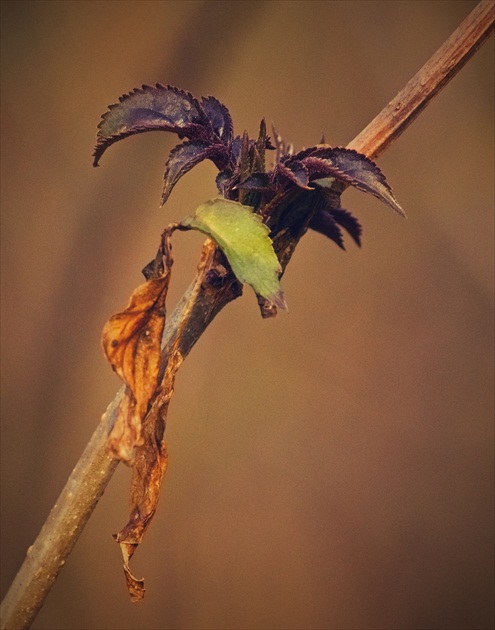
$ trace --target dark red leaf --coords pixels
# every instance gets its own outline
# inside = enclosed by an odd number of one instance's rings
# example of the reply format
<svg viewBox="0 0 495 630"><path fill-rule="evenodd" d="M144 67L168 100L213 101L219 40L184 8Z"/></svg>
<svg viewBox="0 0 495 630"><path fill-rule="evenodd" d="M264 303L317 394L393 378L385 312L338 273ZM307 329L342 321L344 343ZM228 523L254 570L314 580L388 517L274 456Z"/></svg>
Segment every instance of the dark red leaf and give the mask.
<svg viewBox="0 0 495 630"><path fill-rule="evenodd" d="M302 150L294 154L286 154L282 161L287 164L294 161L300 161L307 157L312 156L316 150L318 148L314 146L309 148Z"/></svg>
<svg viewBox="0 0 495 630"><path fill-rule="evenodd" d="M312 182L321 178L336 177L335 173L336 169L330 163L323 159L311 156L303 158L301 162L306 168L308 173L309 179Z"/></svg>
<svg viewBox="0 0 495 630"><path fill-rule="evenodd" d="M213 129L207 116L201 105L190 93L173 87L156 84L156 86L150 86L144 85L120 97L119 102L109 106L109 110L104 114L98 127L97 142L94 153L94 166L98 165L99 160L106 149L115 142L131 135L154 130L170 131L191 139L211 139L214 134Z"/></svg>
<svg viewBox="0 0 495 630"><path fill-rule="evenodd" d="M243 182L238 184L233 187L236 190L242 190L263 191L267 190L270 186L270 175L267 173L256 172L251 175Z"/></svg>
<svg viewBox="0 0 495 630"><path fill-rule="evenodd" d="M399 214L406 216L393 194L391 188L382 172L376 164L364 155L350 149L340 148L317 147L308 160L320 159L327 163L330 171L328 175L324 175L322 181L310 178L316 183L324 187L332 184L332 182L326 182L324 178L331 177L336 178L376 197L388 205ZM302 161L306 164L307 160Z"/></svg>
<svg viewBox="0 0 495 630"><path fill-rule="evenodd" d="M308 227L326 236L336 243L340 247L345 250L342 233L332 214L329 210L321 210L312 218Z"/></svg>
<svg viewBox="0 0 495 630"><path fill-rule="evenodd" d="M227 159L226 151L224 145L212 145L206 141L196 140L197 141L186 142L177 146L172 150L166 163L164 178L164 183L161 201L162 205L166 202L173 188L179 179L196 165L206 159L210 159L217 163L217 166L221 164L222 158Z"/></svg>
<svg viewBox="0 0 495 630"><path fill-rule="evenodd" d="M348 211L338 208L340 209L332 209L331 212L335 222L345 229L358 246L361 246L361 241L362 227L358 220Z"/></svg>
<svg viewBox="0 0 495 630"><path fill-rule="evenodd" d="M233 136L233 123L228 109L213 96L209 96L202 99L202 106L208 118L213 129L219 138L226 144L231 143Z"/></svg>
<svg viewBox="0 0 495 630"><path fill-rule="evenodd" d="M302 189L311 190L311 186L308 186L309 180L309 172L305 164L297 160L291 160L290 162L277 164L276 168L277 176L292 182Z"/></svg>

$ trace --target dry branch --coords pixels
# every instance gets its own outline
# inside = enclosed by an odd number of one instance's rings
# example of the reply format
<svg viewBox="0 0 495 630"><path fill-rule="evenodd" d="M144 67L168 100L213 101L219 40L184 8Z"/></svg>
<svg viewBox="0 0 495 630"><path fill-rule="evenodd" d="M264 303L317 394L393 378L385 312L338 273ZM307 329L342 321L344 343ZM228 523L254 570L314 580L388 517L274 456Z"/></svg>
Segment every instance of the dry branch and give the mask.
<svg viewBox="0 0 495 630"><path fill-rule="evenodd" d="M125 393L123 387L103 415L100 423L65 486L35 542L28 550L25 561L15 578L1 606L1 630L22 630L30 627L117 466L117 462L107 455L107 438L117 416ZM477 50L494 29L495 3L491 0L480 2L452 35L388 105L348 146L373 158L382 153L406 128ZM234 281L215 291L203 289L204 274L214 265L217 252L215 245L209 240L204 246L201 265L197 276L168 320L165 329L162 357L164 366L171 349L178 347L183 359L219 311L229 302L239 295L239 285Z"/></svg>
<svg viewBox="0 0 495 630"><path fill-rule="evenodd" d="M480 2L453 33L428 61L397 95L348 146L364 154L373 159L380 155L413 121L425 108L433 97L448 83L475 53L490 35L494 27L495 15L495 3L490 0Z"/></svg>

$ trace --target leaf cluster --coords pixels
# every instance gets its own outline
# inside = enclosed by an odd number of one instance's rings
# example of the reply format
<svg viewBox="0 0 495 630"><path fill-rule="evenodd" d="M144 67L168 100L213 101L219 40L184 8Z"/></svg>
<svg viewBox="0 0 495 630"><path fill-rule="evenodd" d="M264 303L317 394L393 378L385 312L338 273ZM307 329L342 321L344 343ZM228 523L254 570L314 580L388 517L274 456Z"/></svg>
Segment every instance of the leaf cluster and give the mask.
<svg viewBox="0 0 495 630"><path fill-rule="evenodd" d="M117 141L132 135L154 130L174 132L184 141L174 148L166 161L162 197L162 205L166 202L180 178L205 159L211 160L219 170L216 182L219 193L226 199L253 206L270 228L273 236L277 231L280 207L298 192L317 193L321 199L317 211L309 220L308 227L324 234L340 247L344 249L343 228L359 246L362 230L360 224L351 213L340 208L340 193L348 186L353 186L378 198L400 214L404 214L382 172L372 160L353 150L321 144L294 153L292 147L284 142L275 129L273 142L266 132L266 126L263 120L257 140L250 139L247 134L234 136L232 120L228 109L213 96L203 97L199 101L188 92L174 87L157 84L153 86L144 85L123 96L104 114L100 123L94 155L94 166L98 164L105 150ZM266 150L275 150L275 161L273 169L266 171Z"/></svg>
<svg viewBox="0 0 495 630"><path fill-rule="evenodd" d="M129 563L155 512L161 485L167 466L167 454L164 437L168 406L173 391L175 374L182 361L181 335L190 335L196 321L200 322L200 333L223 305L240 294L237 286L248 283L257 294L262 316L271 317L281 308L286 309L280 279L300 239L308 229L317 230L344 249L343 230L360 246L362 228L356 218L341 206L341 194L348 185L373 195L400 214L404 214L383 174L373 161L353 150L321 144L295 152L273 128L273 141L267 134L265 122L261 122L258 137L251 140L247 133L235 136L231 117L226 107L212 96L196 99L190 93L174 87L157 84L136 89L120 98L103 116L99 126L93 162L96 167L107 148L123 138L153 130L177 133L181 141L170 153L165 165L162 204L166 202L179 179L205 159L211 160L219 170L216 179L219 196L202 204L193 215L164 229L156 258L142 270L147 281L134 291L126 309L110 318L103 331L103 346L107 359L126 385L126 395L108 441L108 449L112 456L133 466L131 489L131 512L129 522L115 537L121 546L128 589L134 602L144 597L144 583L130 572ZM161 356L161 345L165 322L165 305L172 265L170 237L177 230L196 229L211 237L216 245L210 257L204 255L198 269L197 292L189 314L163 362ZM266 158L268 151L274 151L274 164L267 169Z"/></svg>

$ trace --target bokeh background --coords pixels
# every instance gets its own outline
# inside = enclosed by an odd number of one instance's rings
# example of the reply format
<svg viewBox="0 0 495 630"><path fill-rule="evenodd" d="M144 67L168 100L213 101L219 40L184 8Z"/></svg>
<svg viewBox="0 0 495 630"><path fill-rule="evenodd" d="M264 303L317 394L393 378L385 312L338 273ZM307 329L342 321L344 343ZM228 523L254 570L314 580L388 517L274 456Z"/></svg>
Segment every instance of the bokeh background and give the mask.
<svg viewBox="0 0 495 630"><path fill-rule="evenodd" d="M110 536L126 522L130 470L120 466L33 626L37 629L246 629L493 628L493 41L489 41L379 161L409 217L405 222L372 197L348 190L342 201L365 225L362 250L348 241L347 253L313 232L304 237L282 281L291 312L263 322L250 289L217 317L179 372L167 429L170 463L157 515L133 562L134 573L146 577L147 595L141 606L128 602L118 547ZM169 134L144 134L111 147L96 170L90 165L96 126L108 104L141 83L167 82L201 95L214 94L230 108L238 132L256 133L262 116L299 148L318 142L323 131L329 144L345 145L374 117L443 42L477 3L469 1L352 1L2 2L2 596L119 384L101 354L100 334L107 317L123 307L155 252L163 225L183 217L216 193L213 165L204 163L178 183L166 208L158 209L164 160L177 140ZM176 235L170 306L192 280L203 238L190 233Z"/></svg>

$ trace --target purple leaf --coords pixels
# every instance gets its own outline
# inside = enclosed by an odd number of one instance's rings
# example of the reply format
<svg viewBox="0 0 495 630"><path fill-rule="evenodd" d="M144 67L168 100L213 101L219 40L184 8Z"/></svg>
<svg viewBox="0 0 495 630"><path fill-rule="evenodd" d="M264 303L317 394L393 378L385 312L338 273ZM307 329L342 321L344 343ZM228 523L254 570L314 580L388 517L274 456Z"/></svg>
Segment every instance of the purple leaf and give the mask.
<svg viewBox="0 0 495 630"><path fill-rule="evenodd" d="M333 215L329 210L325 209L319 211L311 220L309 224L310 228L326 236L336 243L340 247L345 250L342 233Z"/></svg>
<svg viewBox="0 0 495 630"><path fill-rule="evenodd" d="M232 154L236 161L240 158L243 142L243 138L240 136L236 136L233 141L231 146Z"/></svg>
<svg viewBox="0 0 495 630"><path fill-rule="evenodd" d="M226 144L231 143L233 136L233 123L228 109L213 96L209 96L202 99L202 106L207 116L214 131L221 140Z"/></svg>
<svg viewBox="0 0 495 630"><path fill-rule="evenodd" d="M349 212L343 209L338 208L333 208L331 211L335 222L347 231L348 233L358 246L361 246L361 241L362 227L358 220Z"/></svg>
<svg viewBox="0 0 495 630"><path fill-rule="evenodd" d="M270 187L271 181L270 175L267 173L257 172L253 172L244 182L236 184L233 188L236 190L238 190L266 191Z"/></svg>
<svg viewBox="0 0 495 630"><path fill-rule="evenodd" d="M318 184L323 187L331 185L331 182L325 182L326 177L330 176L345 182L363 191L370 193L388 205L398 213L405 217L405 213L397 202L385 177L377 165L367 157L351 149L322 147L315 150L308 160L323 159L331 168L331 172L320 181L314 180Z"/></svg>
<svg viewBox="0 0 495 630"><path fill-rule="evenodd" d="M196 141L186 142L177 146L172 150L166 163L162 196L162 205L166 202L173 188L179 179L196 165L205 159L211 159L217 162L221 160L222 154L225 150L224 145L210 145L207 141L197 140Z"/></svg>
<svg viewBox="0 0 495 630"><path fill-rule="evenodd" d="M211 124L199 102L188 92L169 86L158 84L154 87L146 85L120 97L119 102L109 106L109 110L103 115L98 127L97 142L94 153L94 166L98 166L98 161L107 148L115 142L131 135L154 130L170 131L194 140L198 139L211 140L214 133Z"/></svg>
<svg viewBox="0 0 495 630"><path fill-rule="evenodd" d="M277 176L295 183L299 187L310 191L312 188L308 186L309 180L309 174L308 169L302 161L292 160L290 162L277 164L276 169Z"/></svg>
<svg viewBox="0 0 495 630"><path fill-rule="evenodd" d="M216 183L218 191L226 198L231 198L231 191L234 184L237 178L236 175L228 171L223 171L218 174L216 178Z"/></svg>
<svg viewBox="0 0 495 630"><path fill-rule="evenodd" d="M336 169L327 161L323 159L311 156L310 157L306 157L300 162L306 167L310 182L315 182L319 184L319 180L323 178L331 178L329 177L337 178ZM331 184L329 181L328 188Z"/></svg>
<svg viewBox="0 0 495 630"><path fill-rule="evenodd" d="M309 148L304 149L294 154L290 154L286 153L283 157L282 161L286 164L295 161L300 161L314 154L318 147L313 146Z"/></svg>

